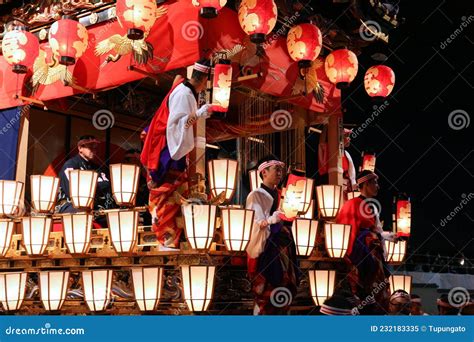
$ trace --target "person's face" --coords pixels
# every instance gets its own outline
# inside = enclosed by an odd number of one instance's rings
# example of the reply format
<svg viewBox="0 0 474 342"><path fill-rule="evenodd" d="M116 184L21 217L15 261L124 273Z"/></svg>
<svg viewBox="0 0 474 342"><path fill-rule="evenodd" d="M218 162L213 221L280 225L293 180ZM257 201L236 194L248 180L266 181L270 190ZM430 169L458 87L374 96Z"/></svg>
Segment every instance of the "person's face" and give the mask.
<svg viewBox="0 0 474 342"><path fill-rule="evenodd" d="M364 194L365 197L369 198L376 197L378 193L379 189L378 180L376 179L371 179L363 184L363 186L362 190Z"/></svg>
<svg viewBox="0 0 474 342"><path fill-rule="evenodd" d="M132 164L140 166L141 164L140 159L140 155L138 154L127 154L126 156L125 154L124 162L127 164Z"/></svg>
<svg viewBox="0 0 474 342"><path fill-rule="evenodd" d="M422 314L421 309L421 304L419 303L412 303L411 306L411 314L414 315L420 315Z"/></svg>
<svg viewBox="0 0 474 342"><path fill-rule="evenodd" d="M89 161L93 159L96 156L97 146L96 144L87 144L79 147L79 154L84 158Z"/></svg>
<svg viewBox="0 0 474 342"><path fill-rule="evenodd" d="M263 182L267 185L276 186L281 182L283 175L283 167L274 165L262 171L263 178Z"/></svg>
<svg viewBox="0 0 474 342"><path fill-rule="evenodd" d="M195 87L196 92L199 93L205 90L207 85L208 78L206 77L205 77L200 80L196 82Z"/></svg>

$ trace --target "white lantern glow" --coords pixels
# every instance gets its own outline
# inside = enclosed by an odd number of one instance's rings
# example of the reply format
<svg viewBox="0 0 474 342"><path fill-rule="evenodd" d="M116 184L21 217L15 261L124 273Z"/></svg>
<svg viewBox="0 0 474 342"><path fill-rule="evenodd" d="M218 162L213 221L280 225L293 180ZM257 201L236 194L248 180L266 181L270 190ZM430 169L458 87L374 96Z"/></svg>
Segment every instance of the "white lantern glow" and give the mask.
<svg viewBox="0 0 474 342"><path fill-rule="evenodd" d="M286 217L295 217L299 213L306 213L311 205L314 180L310 178L301 179L297 181L296 180L296 184L287 184L286 190L284 194L284 198L281 207L284 212Z"/></svg>
<svg viewBox="0 0 474 342"><path fill-rule="evenodd" d="M163 268L157 267L142 267L138 268L132 268L132 275L135 299L141 311L150 311L155 310L159 302L161 291L163 276Z"/></svg>
<svg viewBox="0 0 474 342"><path fill-rule="evenodd" d="M80 209L88 209L92 208L95 194L98 177L98 173L94 171L88 170L69 170L69 184L71 200L74 207Z"/></svg>
<svg viewBox="0 0 474 342"><path fill-rule="evenodd" d="M9 250L12 238L14 225L14 221L10 219L0 219L0 256L5 256Z"/></svg>
<svg viewBox="0 0 474 342"><path fill-rule="evenodd" d="M297 218L293 221L292 230L293 236L295 240L296 248L297 255L303 256L307 256L311 255L315 245L318 225L318 220L313 220L301 218Z"/></svg>
<svg viewBox="0 0 474 342"><path fill-rule="evenodd" d="M234 160L228 159L216 159L208 161L208 168L209 184L211 193L214 197L218 196L221 192L225 192L225 199L230 200L234 194L236 186L238 166L238 162Z"/></svg>
<svg viewBox="0 0 474 342"><path fill-rule="evenodd" d="M24 184L21 182L16 181L0 180L0 216L11 216L17 214L18 210L19 210L20 200Z"/></svg>
<svg viewBox="0 0 474 342"><path fill-rule="evenodd" d="M249 174L250 184L250 190L252 191L260 187L263 181L258 174L257 170L251 170L247 173Z"/></svg>
<svg viewBox="0 0 474 342"><path fill-rule="evenodd" d="M213 205L201 205L189 204L181 206L185 224L185 229L187 238L190 244L193 249L203 249L207 250L210 246L214 235L216 220L216 212L217 206Z"/></svg>
<svg viewBox="0 0 474 342"><path fill-rule="evenodd" d="M341 205L342 195L342 187L337 185L322 185L316 187L318 205L320 216L325 219L332 218L336 217L339 211Z"/></svg>
<svg viewBox="0 0 474 342"><path fill-rule="evenodd" d="M406 240L395 242L385 240L385 247L387 253L386 257L386 261L390 263L398 263L402 262L406 254L407 242Z"/></svg>
<svg viewBox="0 0 474 342"><path fill-rule="evenodd" d="M206 311L212 299L214 284L215 270L215 266L187 266L181 266L184 293L184 297L187 303L188 307L191 311Z"/></svg>
<svg viewBox="0 0 474 342"><path fill-rule="evenodd" d="M0 273L0 302L2 303L4 310L9 311L14 311L19 310L21 306L24 299L26 289L27 273L25 272L9 272L7 273Z"/></svg>
<svg viewBox="0 0 474 342"><path fill-rule="evenodd" d="M93 215L89 213L83 212L84 213L64 214L62 216L63 223L64 237L65 243L69 253L74 254L82 254L87 253L90 245L90 241L92 229L92 223Z"/></svg>
<svg viewBox="0 0 474 342"><path fill-rule="evenodd" d="M310 219L310 220L314 218L314 206L315 200L311 200L311 204L310 204L309 208L305 214L298 215L299 219L300 218Z"/></svg>
<svg viewBox="0 0 474 342"><path fill-rule="evenodd" d="M351 230L351 225L331 223L325 223L325 238L326 248L328 253L331 258L343 258L347 251L349 243Z"/></svg>
<svg viewBox="0 0 474 342"><path fill-rule="evenodd" d="M352 191L354 192L350 192L346 195L348 195L348 200L349 200L359 197L361 195L360 191Z"/></svg>
<svg viewBox="0 0 474 342"><path fill-rule="evenodd" d="M39 273L39 281L41 297L42 303L46 310L51 311L60 310L66 298L69 278L69 271L44 271Z"/></svg>
<svg viewBox="0 0 474 342"><path fill-rule="evenodd" d="M140 174L140 170L139 166L132 164L110 164L110 170L111 184L113 196L118 206L119 205L129 205L133 206L135 203L137 192Z"/></svg>
<svg viewBox="0 0 474 342"><path fill-rule="evenodd" d="M412 280L412 276L406 275L391 275L390 278L390 290L392 294L396 291L398 290L402 290L406 291L409 295L411 292Z"/></svg>
<svg viewBox="0 0 474 342"><path fill-rule="evenodd" d="M50 217L42 216L33 216L31 217L23 217L22 220L23 243L25 248L28 255L42 255L46 248L49 238L49 234L51 230L52 224L52 220Z"/></svg>
<svg viewBox="0 0 474 342"><path fill-rule="evenodd" d="M335 288L336 270L308 270L309 276L311 295L316 306L321 306L326 299L332 296Z"/></svg>
<svg viewBox="0 0 474 342"><path fill-rule="evenodd" d="M118 253L131 252L136 245L138 234L138 212L134 210L124 210L116 209L116 210L107 210L107 218L111 240L115 248Z"/></svg>
<svg viewBox="0 0 474 342"><path fill-rule="evenodd" d="M246 248L250 239L254 217L254 210L231 208L221 209L223 237L228 251L244 251Z"/></svg>
<svg viewBox="0 0 474 342"><path fill-rule="evenodd" d="M84 295L85 301L90 311L101 311L105 310L110 301L112 280L113 280L113 270L89 270L87 271L82 271L82 278L84 291Z"/></svg>
<svg viewBox="0 0 474 342"><path fill-rule="evenodd" d="M50 176L36 175L30 176L31 195L31 199L32 205L35 210L40 213L47 213L51 212L56 202L57 195L59 186L59 178Z"/></svg>

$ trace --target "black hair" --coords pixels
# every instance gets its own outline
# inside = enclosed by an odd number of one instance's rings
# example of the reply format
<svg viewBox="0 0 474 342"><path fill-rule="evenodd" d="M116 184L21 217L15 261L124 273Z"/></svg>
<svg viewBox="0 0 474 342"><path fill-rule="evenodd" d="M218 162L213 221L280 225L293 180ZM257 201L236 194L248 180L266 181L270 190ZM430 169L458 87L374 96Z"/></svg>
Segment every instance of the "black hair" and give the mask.
<svg viewBox="0 0 474 342"><path fill-rule="evenodd" d="M132 149L128 149L125 154L129 154L140 153L140 150L139 150L135 148L130 148Z"/></svg>
<svg viewBox="0 0 474 342"><path fill-rule="evenodd" d="M208 72L203 72L193 69L193 71L191 77L193 79L200 81L204 80L203 79L208 77L210 73ZM202 65L210 67L211 65L211 61L205 58L201 58L201 59L197 61L197 63Z"/></svg>
<svg viewBox="0 0 474 342"><path fill-rule="evenodd" d="M374 174L375 173L369 170L364 170L360 172L357 177L357 180L368 175ZM361 184L360 183L359 188L361 188L365 182Z"/></svg>
<svg viewBox="0 0 474 342"><path fill-rule="evenodd" d="M80 136L79 141L82 140L91 140L96 139L95 136L91 135L82 135L84 136Z"/></svg>

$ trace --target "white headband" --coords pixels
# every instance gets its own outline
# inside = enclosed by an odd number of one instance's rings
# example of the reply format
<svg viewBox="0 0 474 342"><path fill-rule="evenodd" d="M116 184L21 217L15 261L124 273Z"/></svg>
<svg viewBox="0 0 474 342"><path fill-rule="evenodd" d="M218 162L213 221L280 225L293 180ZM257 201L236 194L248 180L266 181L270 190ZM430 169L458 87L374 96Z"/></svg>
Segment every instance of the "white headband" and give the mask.
<svg viewBox="0 0 474 342"><path fill-rule="evenodd" d="M283 162L276 160L269 160L271 161L266 161L259 165L257 172L260 173L265 169L267 168L275 165L279 166L284 167L285 164Z"/></svg>
<svg viewBox="0 0 474 342"><path fill-rule="evenodd" d="M378 179L378 176L374 173L370 173L365 176L361 177L358 179L357 180L357 184L360 185L363 183L372 179Z"/></svg>
<svg viewBox="0 0 474 342"><path fill-rule="evenodd" d="M194 70L204 73L208 73L210 71L210 67L196 62L194 65Z"/></svg>

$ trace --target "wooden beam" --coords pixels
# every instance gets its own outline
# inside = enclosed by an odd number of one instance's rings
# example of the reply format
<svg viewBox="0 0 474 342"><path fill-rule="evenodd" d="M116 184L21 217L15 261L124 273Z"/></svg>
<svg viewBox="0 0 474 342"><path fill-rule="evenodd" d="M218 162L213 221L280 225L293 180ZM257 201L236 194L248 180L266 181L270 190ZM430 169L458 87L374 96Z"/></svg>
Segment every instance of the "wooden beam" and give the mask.
<svg viewBox="0 0 474 342"><path fill-rule="evenodd" d="M343 136L342 117L338 115L332 115L329 117L328 130L328 164L329 184L338 185L343 185L343 179L342 156L344 152L343 141Z"/></svg>

